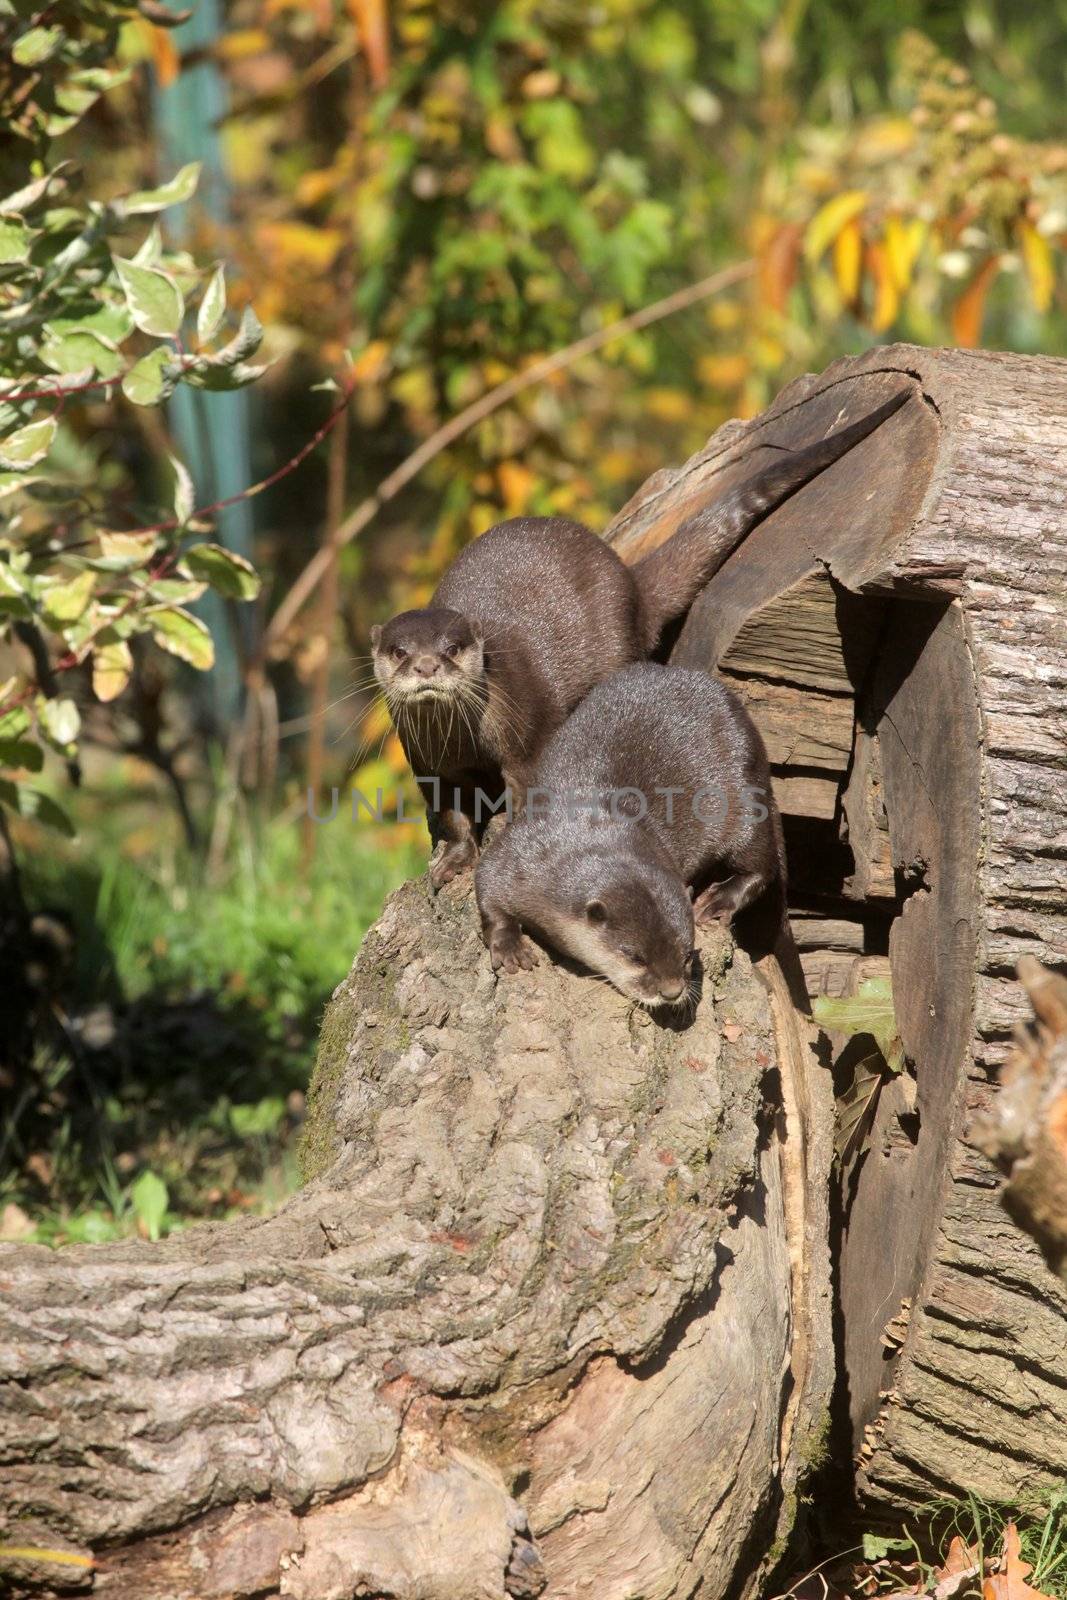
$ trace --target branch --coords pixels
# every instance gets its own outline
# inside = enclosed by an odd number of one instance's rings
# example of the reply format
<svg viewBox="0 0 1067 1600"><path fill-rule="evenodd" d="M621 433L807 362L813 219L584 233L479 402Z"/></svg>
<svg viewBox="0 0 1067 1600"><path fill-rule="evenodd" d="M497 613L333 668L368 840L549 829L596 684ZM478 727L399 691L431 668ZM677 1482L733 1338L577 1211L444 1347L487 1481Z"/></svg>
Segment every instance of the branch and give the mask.
<svg viewBox="0 0 1067 1600"><path fill-rule="evenodd" d="M584 337L505 380L446 422L418 447L337 527L331 540L321 546L287 592L265 630L255 666L261 666L273 644L277 642L312 595L338 553L371 523L380 510L403 490L426 465L478 423L498 410L520 393L628 333L637 331L742 282L755 271L755 262L749 259L735 264L659 300Z"/></svg>

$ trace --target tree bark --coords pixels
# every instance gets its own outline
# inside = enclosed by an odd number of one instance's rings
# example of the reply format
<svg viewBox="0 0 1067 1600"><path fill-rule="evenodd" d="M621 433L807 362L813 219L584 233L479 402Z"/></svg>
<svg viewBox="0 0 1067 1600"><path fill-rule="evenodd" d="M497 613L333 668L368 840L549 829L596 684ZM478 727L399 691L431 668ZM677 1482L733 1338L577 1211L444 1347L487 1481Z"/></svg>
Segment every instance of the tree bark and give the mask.
<svg viewBox="0 0 1067 1600"><path fill-rule="evenodd" d="M834 1248L840 1373L834 1413L856 1452L861 1491L878 1505L903 1510L936 1494L973 1491L998 1499L1067 1475L1067 1293L999 1207L997 1175L968 1136L973 1114L984 1111L1027 1004L1012 975L1023 955L1062 966L1067 958L1067 647L1067 361L895 346L796 382L751 425L730 424L678 472L659 474L619 517L609 535L628 560L659 542L705 500L770 456L859 415L906 381L916 400L758 528L708 585L682 629L673 658L719 671L743 693L766 733L776 779L782 780L794 928L813 993L848 994L863 977L890 972L909 1070L882 1088L865 1148L848 1163L836 1196Z"/></svg>
<svg viewBox="0 0 1067 1600"><path fill-rule="evenodd" d="M312 1182L272 1219L196 1229L163 1243L1 1253L6 1542L96 1559L94 1570L30 1560L8 1564L21 1589L83 1587L132 1600L262 1594L325 1600L364 1594L466 1600L535 1594L662 1597L745 1589L778 1531L788 1527L797 1480L816 1449L832 1383L825 1202L831 1108L824 1084L811 1088L804 1147L795 1128L810 1051L775 971L756 978L747 957L716 932L703 943L703 998L691 1026L664 1030L610 989L556 963L498 982L482 949L470 887L452 886L433 902L422 882L395 894L327 1012L307 1136Z"/></svg>

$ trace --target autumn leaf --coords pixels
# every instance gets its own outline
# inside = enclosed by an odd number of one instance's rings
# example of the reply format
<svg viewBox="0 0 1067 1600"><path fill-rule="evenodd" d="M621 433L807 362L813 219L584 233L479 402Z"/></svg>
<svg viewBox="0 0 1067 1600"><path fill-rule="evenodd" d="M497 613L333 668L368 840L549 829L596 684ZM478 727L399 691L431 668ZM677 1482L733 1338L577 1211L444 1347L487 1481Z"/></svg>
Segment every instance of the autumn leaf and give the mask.
<svg viewBox="0 0 1067 1600"><path fill-rule="evenodd" d="M377 89L383 88L388 81L390 68L390 49L386 0L347 0L348 10L359 32L361 43L367 59L372 85Z"/></svg>
<svg viewBox="0 0 1067 1600"><path fill-rule="evenodd" d="M983 1600L1052 1600L1048 1596L1028 1585L1024 1579L1033 1571L1032 1566L1022 1560L1018 1532L1014 1522L1009 1522L1005 1528L1004 1545L999 1571L986 1578L983 1587Z"/></svg>
<svg viewBox="0 0 1067 1600"><path fill-rule="evenodd" d="M796 280L802 233L799 225L790 223L775 229L758 253L758 287L760 302L769 309L777 313L785 312L789 292Z"/></svg>
<svg viewBox="0 0 1067 1600"><path fill-rule="evenodd" d="M805 257L810 264L818 261L834 241L845 225L860 215L866 206L868 197L865 191L848 191L829 200L819 209L808 225L805 235L804 246Z"/></svg>
<svg viewBox="0 0 1067 1600"><path fill-rule="evenodd" d="M984 306L988 290L999 270L1000 261L997 255L987 257L955 304L952 314L953 337L957 345L967 349L978 345L981 335Z"/></svg>
<svg viewBox="0 0 1067 1600"><path fill-rule="evenodd" d="M886 219L884 243L887 261L894 285L900 294L906 293L911 285L914 269L926 235L926 225L921 219L913 219L906 222L900 216L892 215Z"/></svg>
<svg viewBox="0 0 1067 1600"><path fill-rule="evenodd" d="M843 226L833 243L832 255L834 275L843 300L850 306L855 304L858 298L861 279L863 252L862 238L858 222L853 218Z"/></svg>
<svg viewBox="0 0 1067 1600"><path fill-rule="evenodd" d="M969 1579L980 1573L982 1564L979 1549L968 1547L963 1537L955 1536L951 1541L945 1563L933 1573L933 1600L951 1600Z"/></svg>
<svg viewBox="0 0 1067 1600"><path fill-rule="evenodd" d="M1050 246L1047 239L1029 222L1024 221L1019 224L1018 232L1024 265L1035 308L1040 313L1047 312L1051 304L1055 281L1055 270Z"/></svg>
<svg viewBox="0 0 1067 1600"><path fill-rule="evenodd" d="M879 333L887 330L895 321L900 307L900 294L897 276L892 267L887 245L876 241L867 248L867 266L874 284L875 295L870 322L872 331Z"/></svg>

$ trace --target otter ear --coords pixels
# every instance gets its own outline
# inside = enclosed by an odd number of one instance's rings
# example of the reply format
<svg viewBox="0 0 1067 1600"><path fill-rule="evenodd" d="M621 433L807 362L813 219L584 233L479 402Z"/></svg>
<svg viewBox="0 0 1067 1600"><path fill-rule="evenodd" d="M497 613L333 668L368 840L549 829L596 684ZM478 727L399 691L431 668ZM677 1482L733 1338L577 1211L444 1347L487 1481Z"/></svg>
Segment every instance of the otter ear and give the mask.
<svg viewBox="0 0 1067 1600"><path fill-rule="evenodd" d="M382 633L382 629L381 625L375 624L370 628L370 638L373 649L377 650L380 643Z"/></svg>
<svg viewBox="0 0 1067 1600"><path fill-rule="evenodd" d="M602 901L598 899L592 899L586 903L585 913L589 922L596 924L603 924L607 919L607 911Z"/></svg>

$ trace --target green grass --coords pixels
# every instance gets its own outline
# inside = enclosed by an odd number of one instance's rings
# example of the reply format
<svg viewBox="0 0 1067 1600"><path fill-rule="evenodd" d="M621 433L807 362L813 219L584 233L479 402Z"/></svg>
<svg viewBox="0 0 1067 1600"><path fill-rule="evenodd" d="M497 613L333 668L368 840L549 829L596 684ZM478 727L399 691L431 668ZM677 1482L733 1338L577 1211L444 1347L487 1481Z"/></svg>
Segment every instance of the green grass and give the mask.
<svg viewBox="0 0 1067 1600"><path fill-rule="evenodd" d="M71 953L51 979L38 1024L35 1069L0 1126L0 1205L14 1202L35 1224L40 1240L104 1239L135 1230L152 1235L193 1218L274 1207L296 1184L295 1142L324 1003L349 967L363 934L398 881L422 870L429 847L417 827L354 825L342 818L316 829L316 857L309 873L302 864L300 820L233 824L225 863L211 882L201 861L176 842L173 817L156 795L110 789L78 799L79 839L69 845L33 831L18 837L24 893L31 909L73 924ZM162 1211L159 1188L139 1180L151 1172L166 1190Z"/></svg>

